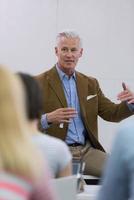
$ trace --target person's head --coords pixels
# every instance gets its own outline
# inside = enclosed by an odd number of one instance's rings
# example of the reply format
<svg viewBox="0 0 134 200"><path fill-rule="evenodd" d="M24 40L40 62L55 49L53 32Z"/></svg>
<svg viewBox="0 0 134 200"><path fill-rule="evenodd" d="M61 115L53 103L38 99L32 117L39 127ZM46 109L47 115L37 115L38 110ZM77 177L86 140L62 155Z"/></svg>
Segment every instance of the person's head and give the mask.
<svg viewBox="0 0 134 200"><path fill-rule="evenodd" d="M70 75L74 72L75 66L76 66L79 59L82 55L83 50L82 46L82 42L81 39L78 34L73 31L66 31L58 33L56 42L55 53L58 59L58 65L60 69L68 75Z"/></svg>
<svg viewBox="0 0 134 200"><path fill-rule="evenodd" d="M33 120L39 120L41 115L42 107L43 103L42 100L42 96L41 89L38 83L31 75L24 73L19 72L19 73L16 74L19 75L24 85L26 93L26 107L28 118L28 119L32 121Z"/></svg>
<svg viewBox="0 0 134 200"><path fill-rule="evenodd" d="M2 170L21 175L26 176L31 178L38 173L37 170L35 158L32 154L36 154L36 149L34 149L29 132L27 118L26 113L25 98L25 94L22 82L21 81L18 77L10 72L4 68L0 66L0 170Z"/></svg>

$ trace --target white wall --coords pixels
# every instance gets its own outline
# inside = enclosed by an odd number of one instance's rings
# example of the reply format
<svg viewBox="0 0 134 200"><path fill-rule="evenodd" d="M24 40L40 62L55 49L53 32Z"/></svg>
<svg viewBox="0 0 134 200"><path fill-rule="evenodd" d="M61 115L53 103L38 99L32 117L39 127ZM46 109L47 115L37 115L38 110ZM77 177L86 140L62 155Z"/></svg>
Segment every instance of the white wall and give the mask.
<svg viewBox="0 0 134 200"><path fill-rule="evenodd" d="M55 37L57 32L66 29L74 29L78 31L83 39L84 54L79 63L77 69L82 72L88 75L94 76L98 79L103 90L106 95L113 100L116 101L116 96L121 89L121 82L124 81L134 90L134 11L134 0L63 0L0 0L0 63L6 64L14 71L24 71L32 74L36 74L48 69L57 61L54 54ZM119 125L99 120L99 128L100 140L106 149L110 151L111 146L115 133L115 129Z"/></svg>

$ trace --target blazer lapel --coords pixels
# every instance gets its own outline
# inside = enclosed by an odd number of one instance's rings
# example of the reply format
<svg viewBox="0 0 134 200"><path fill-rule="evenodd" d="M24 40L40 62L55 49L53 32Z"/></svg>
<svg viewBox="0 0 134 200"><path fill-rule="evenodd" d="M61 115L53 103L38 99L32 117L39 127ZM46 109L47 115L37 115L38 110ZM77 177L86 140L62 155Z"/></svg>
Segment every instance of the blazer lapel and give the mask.
<svg viewBox="0 0 134 200"><path fill-rule="evenodd" d="M59 77L58 73L56 69L56 67L53 67L51 71L50 69L49 75L48 73L47 79L51 87L57 96L57 97L61 103L63 107L67 107L67 104L64 92L62 85L62 83Z"/></svg>
<svg viewBox="0 0 134 200"><path fill-rule="evenodd" d="M77 89L79 100L80 106L83 116L84 119L86 119L86 109L85 111L86 98L88 94L88 82L84 81L86 80L82 78L81 74L78 73L80 72L76 72L77 85Z"/></svg>
<svg viewBox="0 0 134 200"><path fill-rule="evenodd" d="M93 92L92 90L94 89L90 88L88 87L90 87L89 84L89 80L84 78L83 77L79 72L76 72L77 84L77 88L79 100L80 106L82 112L82 116L85 122L85 125L91 127L93 126L90 123L90 121L87 121L87 117L86 114L87 116L86 112L88 112L88 115L91 116L92 116L92 103L90 103L90 99L88 99L88 97L93 96ZM88 111L86 110L87 100L88 102Z"/></svg>

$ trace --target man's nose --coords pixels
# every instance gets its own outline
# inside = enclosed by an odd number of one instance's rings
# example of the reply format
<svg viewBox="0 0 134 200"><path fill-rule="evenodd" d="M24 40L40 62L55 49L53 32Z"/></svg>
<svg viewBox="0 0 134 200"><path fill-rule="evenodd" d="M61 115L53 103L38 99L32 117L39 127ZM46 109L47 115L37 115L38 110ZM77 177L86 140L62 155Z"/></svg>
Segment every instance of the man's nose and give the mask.
<svg viewBox="0 0 134 200"><path fill-rule="evenodd" d="M70 50L68 50L66 56L70 57L71 55L72 57L72 51Z"/></svg>

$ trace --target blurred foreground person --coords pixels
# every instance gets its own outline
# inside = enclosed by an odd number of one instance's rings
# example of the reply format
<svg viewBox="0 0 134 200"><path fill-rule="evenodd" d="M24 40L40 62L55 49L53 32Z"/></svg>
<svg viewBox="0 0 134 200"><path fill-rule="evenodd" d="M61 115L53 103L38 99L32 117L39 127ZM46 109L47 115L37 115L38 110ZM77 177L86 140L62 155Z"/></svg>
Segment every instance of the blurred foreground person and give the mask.
<svg viewBox="0 0 134 200"><path fill-rule="evenodd" d="M42 93L37 81L31 76L27 74L22 73L18 73L18 74L21 78L24 84L26 90L27 98L27 109L29 121L30 128L33 135L32 135L34 143L38 145L40 149L43 153L43 156L48 159L48 161L51 171L53 177L61 177L68 176L72 174L72 157L67 145L61 140L51 136L45 135L39 132L38 127L41 112L42 108Z"/></svg>
<svg viewBox="0 0 134 200"><path fill-rule="evenodd" d="M131 121L127 122L121 126L114 144L111 155L109 159L105 170L101 189L98 195L98 199L97 200L133 200L134 198L134 122L133 120Z"/></svg>
<svg viewBox="0 0 134 200"><path fill-rule="evenodd" d="M21 80L10 72L0 66L0 199L3 200L52 200L54 199L52 191L50 186L48 173L43 162L39 153L31 142L31 138L28 131L27 120L26 116L24 100L23 87Z"/></svg>

